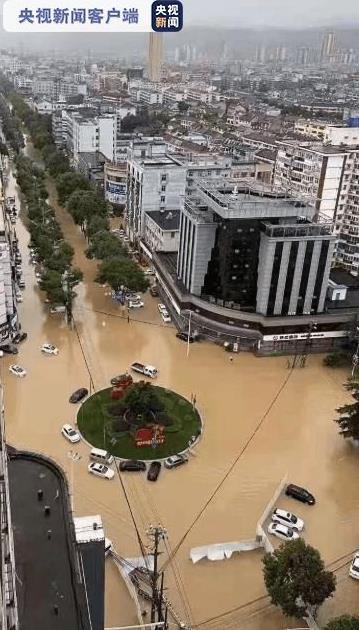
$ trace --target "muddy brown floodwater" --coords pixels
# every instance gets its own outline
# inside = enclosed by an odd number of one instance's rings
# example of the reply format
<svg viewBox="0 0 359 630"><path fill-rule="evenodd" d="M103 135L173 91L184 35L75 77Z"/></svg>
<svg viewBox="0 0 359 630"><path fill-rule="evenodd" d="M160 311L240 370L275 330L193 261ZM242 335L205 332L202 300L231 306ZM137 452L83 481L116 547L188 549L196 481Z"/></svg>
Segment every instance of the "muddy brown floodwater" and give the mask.
<svg viewBox="0 0 359 630"><path fill-rule="evenodd" d="M321 610L321 620L344 612L359 613L359 585L348 577L348 555L359 546L359 485L357 481L359 453L340 438L334 421L334 409L349 398L342 386L347 374L323 368L321 357L310 357L306 368L288 372L285 358L258 359L249 354L239 354L231 364L223 349L206 343L193 344L187 359L186 345L176 339L174 329L161 323L155 299L146 294L145 308L133 315L129 324L102 287L94 283L97 263L85 259L85 240L66 212L57 206L53 188L49 183L51 198L66 238L76 249L76 263L84 272L84 281L79 288L74 313L77 330L68 330L60 316L48 315L34 276L34 268L28 264L28 234L21 219L16 228L20 241L26 288L20 310L22 324L29 337L22 347L17 361L29 372L25 379L16 379L7 372L12 357L2 359L8 441L18 446L42 452L52 457L70 474L69 446L60 435L62 423L75 423L77 408L68 403L69 394L80 386L88 387L90 370L96 390L107 386L112 376L127 369L134 360L153 363L160 369L159 384L172 388L188 398L194 392L205 423L204 435L188 465L178 470L163 471L157 483L149 485L144 475L124 476L124 483L143 539L149 524L161 523L168 530L170 550L177 545L240 453L245 450L219 490L189 532L166 573L168 595L183 618L205 629L273 630L301 625L287 620L266 600L260 552L243 553L223 562L202 561L194 566L188 557L191 547L212 543L252 538L258 520L278 483L287 474L289 479L309 488L317 498L317 505L311 508L286 499L279 503L299 513L306 521L305 539L320 551L326 563L338 569L338 594ZM120 484L94 478L87 473L88 447L82 442L77 449L83 458L74 465L74 505L76 515L101 514L106 532L120 555L127 557L140 555L135 532ZM133 605L115 567L108 559L106 573L106 626L115 626L136 623ZM61 351L58 357L42 356L39 347L46 341L56 344ZM6 195L19 195L11 172Z"/></svg>

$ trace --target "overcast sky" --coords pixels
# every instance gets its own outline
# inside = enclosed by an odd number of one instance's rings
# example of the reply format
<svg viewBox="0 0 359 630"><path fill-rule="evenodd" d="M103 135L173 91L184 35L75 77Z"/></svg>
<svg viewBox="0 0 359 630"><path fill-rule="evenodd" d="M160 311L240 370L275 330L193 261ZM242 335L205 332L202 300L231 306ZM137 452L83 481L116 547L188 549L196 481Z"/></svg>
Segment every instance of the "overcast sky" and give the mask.
<svg viewBox="0 0 359 630"><path fill-rule="evenodd" d="M252 26L256 27L271 26L297 28L317 26L325 26L337 23L348 25L359 23L359 0L221 0L183 0L185 11L185 21L194 24L212 24L218 26Z"/></svg>

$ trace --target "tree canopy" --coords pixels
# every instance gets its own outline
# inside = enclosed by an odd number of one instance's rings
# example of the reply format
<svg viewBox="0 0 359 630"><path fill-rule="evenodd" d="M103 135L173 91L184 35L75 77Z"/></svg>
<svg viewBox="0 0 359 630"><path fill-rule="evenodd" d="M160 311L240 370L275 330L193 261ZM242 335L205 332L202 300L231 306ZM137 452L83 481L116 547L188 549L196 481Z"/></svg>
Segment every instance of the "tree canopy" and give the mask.
<svg viewBox="0 0 359 630"><path fill-rule="evenodd" d="M75 191L80 190L90 190L90 183L82 174L70 171L62 174L57 177L56 183L59 200L60 204L64 204Z"/></svg>
<svg viewBox="0 0 359 630"><path fill-rule="evenodd" d="M339 432L345 439L351 438L359 441L359 383L350 381L345 387L351 392L354 402L344 405L336 410L339 415L340 416L334 420L339 426Z"/></svg>
<svg viewBox="0 0 359 630"><path fill-rule="evenodd" d="M99 216L106 217L108 210L107 202L102 198L93 190L85 190L75 189L68 198L67 203L67 208L76 223L82 226L89 221L95 216Z"/></svg>
<svg viewBox="0 0 359 630"><path fill-rule="evenodd" d="M355 616L346 615L339 617L335 618L329 622L326 626L325 630L359 630L359 617Z"/></svg>
<svg viewBox="0 0 359 630"><path fill-rule="evenodd" d="M96 281L101 284L109 284L113 290L117 291L120 290L121 286L125 287L131 291L144 291L148 288L148 283L143 273L135 263L131 259L119 256L106 259L100 264Z"/></svg>
<svg viewBox="0 0 359 630"><path fill-rule="evenodd" d="M305 543L302 538L284 543L272 554L266 554L263 560L264 568L264 580L273 604L280 606L284 614L301 619L309 610L314 617L318 608L335 590L336 579L332 572L327 571L318 551Z"/></svg>

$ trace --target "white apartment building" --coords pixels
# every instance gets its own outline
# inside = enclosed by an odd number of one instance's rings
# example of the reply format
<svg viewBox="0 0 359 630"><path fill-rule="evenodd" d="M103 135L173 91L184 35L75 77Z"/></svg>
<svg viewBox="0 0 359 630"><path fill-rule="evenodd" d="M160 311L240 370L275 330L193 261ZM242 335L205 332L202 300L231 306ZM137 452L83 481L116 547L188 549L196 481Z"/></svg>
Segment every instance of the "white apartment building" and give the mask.
<svg viewBox="0 0 359 630"><path fill-rule="evenodd" d="M322 144L308 143L301 144L295 141L283 141L278 143L278 150L274 175L274 183L284 189L291 195L301 198L306 202L316 208L318 214L330 221L339 221L338 210L341 203L341 195L344 187L343 176L347 158L350 154L347 149ZM337 222L337 230L341 226Z"/></svg>
<svg viewBox="0 0 359 630"><path fill-rule="evenodd" d="M125 162L117 164L107 162L104 167L104 185L105 199L114 205L124 207L126 202L127 190L127 163Z"/></svg>
<svg viewBox="0 0 359 630"><path fill-rule="evenodd" d="M145 225L144 238L146 245L150 248L151 252L167 252L165 253L177 252L179 248L179 236L180 210L175 210L171 211L161 211L145 212Z"/></svg>
<svg viewBox="0 0 359 630"><path fill-rule="evenodd" d="M151 89L142 88L138 90L136 95L137 101L149 105L158 105L163 103L163 96L162 92Z"/></svg>
<svg viewBox="0 0 359 630"><path fill-rule="evenodd" d="M232 166L232 159L227 157L208 155L204 156L198 155L187 159L174 155L173 156L177 163L187 169L186 182L186 196L192 196L196 191L196 181L203 179L207 180L216 179L223 179L231 176Z"/></svg>
<svg viewBox="0 0 359 630"><path fill-rule="evenodd" d="M179 209L183 206L186 187L186 168L166 154L166 145L162 138L143 138L139 140L134 140L130 146L127 164L127 218L131 239L144 236L145 225L144 216L146 212L157 211L167 212Z"/></svg>
<svg viewBox="0 0 359 630"><path fill-rule="evenodd" d="M115 161L116 155L117 121L116 115L104 115L100 117L87 119L73 115L72 118L72 141L74 161L77 162L79 153L90 153L98 151L102 153L108 160Z"/></svg>
<svg viewBox="0 0 359 630"><path fill-rule="evenodd" d="M355 275L359 275L359 145L349 146L335 146L309 143L300 145L294 142L280 142L275 169L274 181L288 192L303 199L316 208L319 220L324 219L334 221L336 238L335 260L344 264L348 271Z"/></svg>

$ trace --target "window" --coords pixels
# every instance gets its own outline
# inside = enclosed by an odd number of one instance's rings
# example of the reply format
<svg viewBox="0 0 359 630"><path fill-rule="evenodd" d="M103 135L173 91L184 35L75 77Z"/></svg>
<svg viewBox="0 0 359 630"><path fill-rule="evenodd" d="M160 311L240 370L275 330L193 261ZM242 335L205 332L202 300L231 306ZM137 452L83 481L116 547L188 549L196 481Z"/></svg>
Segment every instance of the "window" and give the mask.
<svg viewBox="0 0 359 630"><path fill-rule="evenodd" d="M166 191L166 187L164 184L161 188L162 192L165 192Z"/></svg>
<svg viewBox="0 0 359 630"><path fill-rule="evenodd" d="M164 204L165 202L165 196L161 196L160 200L161 204Z"/></svg>
<svg viewBox="0 0 359 630"><path fill-rule="evenodd" d="M171 239L175 238L176 234L176 232L171 232Z"/></svg>
<svg viewBox="0 0 359 630"><path fill-rule="evenodd" d="M167 176L166 174L162 174L161 179L162 182L166 182L167 180Z"/></svg>

